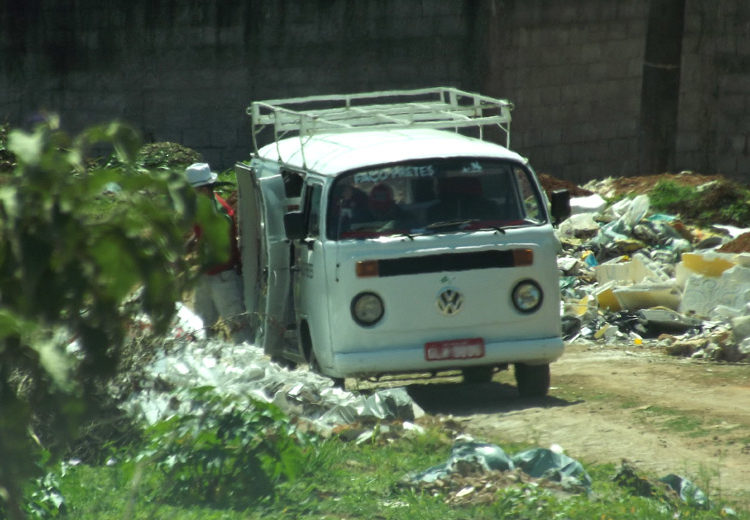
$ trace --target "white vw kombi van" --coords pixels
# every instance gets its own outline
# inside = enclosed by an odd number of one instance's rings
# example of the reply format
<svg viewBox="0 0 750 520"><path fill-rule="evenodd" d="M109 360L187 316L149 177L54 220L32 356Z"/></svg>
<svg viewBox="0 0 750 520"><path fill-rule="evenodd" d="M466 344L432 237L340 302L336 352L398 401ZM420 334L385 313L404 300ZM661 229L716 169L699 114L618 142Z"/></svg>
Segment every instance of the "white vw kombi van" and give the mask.
<svg viewBox="0 0 750 520"><path fill-rule="evenodd" d="M461 370L465 381L489 381L494 371L513 364L520 395L545 396L550 385L549 364L562 355L557 249L550 213L566 217L567 198L564 192L551 208L527 160L508 148L511 103L451 88L439 88L314 97L255 102L249 109L256 146L250 162L236 165L239 194L239 223L247 310L256 318L256 343L278 362L308 363L316 371L336 379ZM492 125L506 135L506 147L484 139L485 127ZM256 144L265 137L269 144Z"/></svg>

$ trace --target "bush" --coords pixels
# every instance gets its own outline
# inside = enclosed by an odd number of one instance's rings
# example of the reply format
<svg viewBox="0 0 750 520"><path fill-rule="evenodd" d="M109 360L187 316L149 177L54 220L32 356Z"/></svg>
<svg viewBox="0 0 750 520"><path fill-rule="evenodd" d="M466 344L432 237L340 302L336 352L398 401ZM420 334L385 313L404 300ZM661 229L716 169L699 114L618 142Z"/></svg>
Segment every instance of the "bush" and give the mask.
<svg viewBox="0 0 750 520"><path fill-rule="evenodd" d="M226 236L223 219L212 210L211 202L195 195L181 173L161 169L144 173L134 164L141 143L137 132L128 126L115 122L87 129L73 139L60 129L58 118L51 116L31 132L7 129L7 143L0 152L15 163L0 179L0 416L0 505L11 518L22 518L21 493L24 483L45 473L42 452L47 449L53 462L76 435L78 427L98 408L97 396L117 367L119 352L134 316L148 314L157 333L167 330L175 311L175 303L195 279L184 254L184 238L196 220L207 230L205 256L225 255ZM120 165L91 168L86 151L101 144L111 146ZM41 435L40 424L53 435Z"/></svg>
<svg viewBox="0 0 750 520"><path fill-rule="evenodd" d="M173 503L213 505L245 509L249 504L274 495L275 485L283 479L295 479L302 469L303 454L292 426L286 417L275 405L253 400L244 406L233 400L216 395L211 388L194 389L191 407L196 412L189 414L180 414L158 423L149 429L146 435L149 440L147 446L135 459L149 461L164 473L163 488L160 494Z"/></svg>

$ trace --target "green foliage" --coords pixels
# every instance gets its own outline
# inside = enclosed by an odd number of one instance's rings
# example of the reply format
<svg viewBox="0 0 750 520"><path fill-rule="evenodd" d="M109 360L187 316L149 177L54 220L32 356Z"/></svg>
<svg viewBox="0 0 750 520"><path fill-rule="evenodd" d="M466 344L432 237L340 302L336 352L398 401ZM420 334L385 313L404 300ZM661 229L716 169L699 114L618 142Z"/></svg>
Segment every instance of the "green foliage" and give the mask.
<svg viewBox="0 0 750 520"><path fill-rule="evenodd" d="M8 150L7 145L8 134L10 130L10 124L4 123L0 125L0 174L11 171L15 165L15 156ZM2 184L2 178L0 178L0 184Z"/></svg>
<svg viewBox="0 0 750 520"><path fill-rule="evenodd" d="M0 507L5 504L6 514L19 519L22 515L20 503L22 483L41 474L40 457L42 446L50 451L53 460L73 437L82 420L97 407L96 397L114 370L132 316L140 312L150 316L156 333L166 330L174 314L176 302L195 276L183 254L184 240L195 219L203 219L208 244L212 244L213 231L226 228L226 222L184 182L183 172L138 170L134 163L141 143L135 130L116 122L93 127L72 138L62 131L54 116L31 132L10 129L7 136L7 150L15 160L12 171L1 173L0 194L0 437ZM89 169L86 154L91 147L110 144L121 166ZM226 250L206 245L207 255L226 256ZM226 241L226 232L221 231L218 241Z"/></svg>
<svg viewBox="0 0 750 520"><path fill-rule="evenodd" d="M247 407L216 395L210 387L194 390L191 407L196 413L176 416L152 426L147 435L151 440L136 460L147 460L164 473L163 488L159 494L177 502L214 505L233 508L242 508L274 494L275 485L283 479L295 479L303 468L303 453L299 445L299 439L286 416L274 405L252 400Z"/></svg>
<svg viewBox="0 0 750 520"><path fill-rule="evenodd" d="M33 518L41 519L58 518L65 515L66 510L65 499L60 490L60 481L65 475L65 465L63 465L59 474L55 472L50 472L41 477L35 479L30 487L30 494L25 503L26 512Z"/></svg>
<svg viewBox="0 0 750 520"><path fill-rule="evenodd" d="M679 184L672 181L659 181L648 195L650 204L654 209L662 211L673 211L692 203L697 199L698 194L695 188Z"/></svg>
<svg viewBox="0 0 750 520"><path fill-rule="evenodd" d="M673 181L659 181L649 194L650 205L655 210L680 215L684 220L702 225L709 225L718 223L738 225L744 227L750 218L750 190L727 181L716 182L698 189L694 187L682 185Z"/></svg>
<svg viewBox="0 0 750 520"><path fill-rule="evenodd" d="M611 464L602 466L586 465L594 480L591 494L565 494L540 484L517 482L513 479L496 479L497 475L478 476L460 485L449 482L426 491L399 485L404 475L445 461L450 451L450 442L444 441L442 433L430 427L425 434L407 434L380 437L372 442L357 444L336 438L305 443L293 457L302 464L294 479L284 478L274 482L274 496L262 501L253 489L245 500L235 494L231 500L209 502L179 493L171 494L172 476L178 471L167 466L181 466L180 471L194 480L209 479L216 471L206 469L208 460L221 458L207 446L226 451L214 441L195 440L204 427L189 428L178 420L170 425L163 423L165 442L156 442L157 446L170 445L170 451L161 448L140 460L102 467L76 466L60 479L60 488L65 495L68 516L81 520L172 518L176 520L209 519L236 520L330 518L366 519L377 518L402 519L472 519L481 518L586 520L591 519L649 520L737 518L749 519L747 512L726 513L718 507L708 511L675 498L646 497L614 480L616 468ZM461 501L449 500L468 483L476 487ZM217 433L219 424L221 413L213 420L195 418L194 426L211 424ZM183 452L202 447L200 458L196 454L191 467L186 460L192 456ZM227 411L237 412L236 406L218 399L215 404L225 403ZM492 494L484 493L484 482L496 488ZM239 478L247 477L251 469L238 471ZM265 428L269 423L264 419L254 424ZM175 426L191 433L178 435ZM204 490L207 485L194 483L195 488ZM207 397L198 395L201 406ZM173 461L167 459L171 454L178 458ZM222 456L235 457L225 451Z"/></svg>
<svg viewBox="0 0 750 520"><path fill-rule="evenodd" d="M159 168L172 169L183 169L193 163L202 161L202 157L200 153L177 143L169 142L146 143L138 153L137 161L139 165L147 169L155 169Z"/></svg>

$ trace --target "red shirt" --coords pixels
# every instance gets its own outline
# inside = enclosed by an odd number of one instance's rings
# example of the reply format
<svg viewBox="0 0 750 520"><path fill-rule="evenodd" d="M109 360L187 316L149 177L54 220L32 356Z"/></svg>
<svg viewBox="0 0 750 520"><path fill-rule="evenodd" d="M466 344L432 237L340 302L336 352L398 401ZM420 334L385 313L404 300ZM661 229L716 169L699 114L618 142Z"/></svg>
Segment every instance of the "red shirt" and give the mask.
<svg viewBox="0 0 750 520"><path fill-rule="evenodd" d="M230 254L229 258L226 262L212 266L206 270L206 274L213 275L230 269L234 269L241 273L241 260L237 237L238 236L235 212L231 205L222 198L218 194L214 193L215 200L221 205L223 209L230 218ZM197 223L194 227L194 233L199 240L203 231Z"/></svg>

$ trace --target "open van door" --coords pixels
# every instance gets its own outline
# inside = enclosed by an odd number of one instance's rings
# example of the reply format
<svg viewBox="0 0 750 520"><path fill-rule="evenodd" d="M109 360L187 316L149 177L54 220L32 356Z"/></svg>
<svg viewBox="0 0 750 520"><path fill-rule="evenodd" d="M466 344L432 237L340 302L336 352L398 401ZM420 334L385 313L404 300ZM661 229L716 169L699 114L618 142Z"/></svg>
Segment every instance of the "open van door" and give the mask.
<svg viewBox="0 0 750 520"><path fill-rule="evenodd" d="M282 208L287 206L283 179L279 172L268 165L260 163L250 167L239 163L236 168L239 196L239 227L246 307L256 318L257 328L255 343L268 355L275 358L281 357L286 345L285 336L289 327L294 326L294 316L291 304L290 247L284 229ZM296 351L296 340L293 344Z"/></svg>

